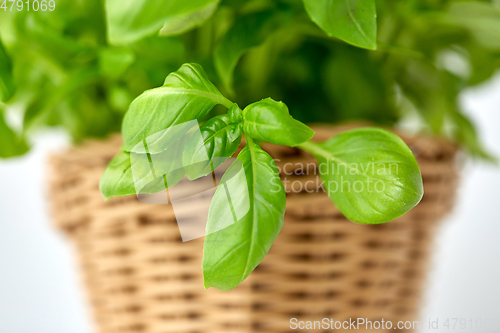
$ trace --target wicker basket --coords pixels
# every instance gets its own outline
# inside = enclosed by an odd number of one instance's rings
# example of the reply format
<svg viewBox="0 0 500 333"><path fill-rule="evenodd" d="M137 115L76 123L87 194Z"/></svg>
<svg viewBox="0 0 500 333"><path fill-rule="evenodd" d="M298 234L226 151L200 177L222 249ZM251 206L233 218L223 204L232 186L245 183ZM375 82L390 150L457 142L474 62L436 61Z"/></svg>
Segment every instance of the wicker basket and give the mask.
<svg viewBox="0 0 500 333"><path fill-rule="evenodd" d="M150 205L139 202L135 196L117 198L104 202L98 189L99 179L107 163L118 151L121 138L115 137L105 142L90 142L51 159L52 171L50 191L55 221L75 243L99 333L155 333L290 332L290 319L307 320L365 318L372 320L415 320L435 227L452 205L456 184L456 147L449 143L425 137L403 137L417 157L423 175L425 192L422 202L414 209L396 221L382 225L360 225L347 221L323 192L287 194L287 210L283 229L266 257L249 278L234 290L226 292L203 288L201 266L203 239L183 243L170 205ZM313 161L312 157L295 149L268 145L265 149L279 161L279 166L293 169L294 163ZM316 138L321 141L346 128L316 127ZM305 183L317 176L288 176Z"/></svg>

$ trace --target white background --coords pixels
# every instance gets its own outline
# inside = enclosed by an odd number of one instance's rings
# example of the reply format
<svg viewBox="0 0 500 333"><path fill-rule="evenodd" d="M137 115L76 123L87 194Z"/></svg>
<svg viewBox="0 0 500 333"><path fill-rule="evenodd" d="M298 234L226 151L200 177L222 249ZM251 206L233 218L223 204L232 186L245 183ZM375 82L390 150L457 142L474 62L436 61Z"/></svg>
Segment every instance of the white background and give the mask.
<svg viewBox="0 0 500 333"><path fill-rule="evenodd" d="M455 211L445 220L437 241L435 255L433 262L434 270L429 277L429 287L426 297L427 305L423 312L423 319L439 317L439 322L443 323L448 318L496 318L500 325L500 166L489 165L482 163L473 163L469 161L462 172L462 180ZM500 74L493 81L480 87L469 90L462 97L462 104L467 112L477 125L480 136L491 152L500 158ZM438 331L441 332L476 332L485 330L469 329L460 330Z"/></svg>
<svg viewBox="0 0 500 333"><path fill-rule="evenodd" d="M37 144L27 156L7 161L0 161L0 333L87 333L91 331L90 319L79 284L79 280L69 244L52 226L46 201L46 162L48 154L68 145L68 138L61 132L40 133L37 139ZM478 318L500 318L500 168L469 161L464 168L460 191L455 210L444 223L438 236L434 260L434 269L429 278L423 318L439 318L442 323L447 317ZM493 82L466 92L462 99L464 107L473 119L484 142L496 155L500 157L500 75ZM478 332L474 328L447 332Z"/></svg>

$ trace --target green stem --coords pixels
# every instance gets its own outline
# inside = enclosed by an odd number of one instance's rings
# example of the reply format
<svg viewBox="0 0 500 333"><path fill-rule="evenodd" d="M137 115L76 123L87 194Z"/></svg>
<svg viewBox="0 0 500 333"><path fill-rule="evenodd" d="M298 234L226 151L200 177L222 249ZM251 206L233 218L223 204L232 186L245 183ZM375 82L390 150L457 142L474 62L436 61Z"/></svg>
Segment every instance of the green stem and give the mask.
<svg viewBox="0 0 500 333"><path fill-rule="evenodd" d="M331 154L330 154L319 146L318 144L311 141L306 141L296 146L299 148L312 154L316 156L321 156L327 158L332 158Z"/></svg>
<svg viewBox="0 0 500 333"><path fill-rule="evenodd" d="M335 156L330 152L324 149L316 143L311 141L307 141L298 145L297 146L297 147L312 154L316 157L320 156L324 158L328 161L339 163L345 165L346 165L347 168L352 169L349 165L349 164Z"/></svg>
<svg viewBox="0 0 500 333"><path fill-rule="evenodd" d="M249 145L251 148L253 143L254 143L253 139L249 136L245 134L245 137L247 145Z"/></svg>
<svg viewBox="0 0 500 333"><path fill-rule="evenodd" d="M224 97L224 100L221 100L220 103L221 104L227 108L228 109L232 108L231 107L234 103L228 99Z"/></svg>

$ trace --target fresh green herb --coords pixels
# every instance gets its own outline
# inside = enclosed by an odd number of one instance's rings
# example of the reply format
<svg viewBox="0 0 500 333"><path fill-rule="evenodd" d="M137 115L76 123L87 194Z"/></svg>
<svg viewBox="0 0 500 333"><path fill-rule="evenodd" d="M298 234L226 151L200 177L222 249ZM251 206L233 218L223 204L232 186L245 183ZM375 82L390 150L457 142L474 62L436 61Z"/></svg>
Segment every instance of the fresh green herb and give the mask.
<svg viewBox="0 0 500 333"><path fill-rule="evenodd" d="M106 200L113 197L132 195L136 194L136 192L131 166L130 153L125 152L121 152L114 157L108 165L104 173L101 178L100 185L100 191Z"/></svg>
<svg viewBox="0 0 500 333"><path fill-rule="evenodd" d="M315 132L291 116L286 105L269 98L249 105L243 110L225 98L209 80L199 65L186 63L177 71L169 75L164 86L150 91L140 96L131 104L123 125L124 145L123 150L134 148L132 153L122 152L111 162L101 178L101 190L105 198L140 193L149 193L161 187L163 178L169 180L161 190L171 187L186 174L192 180L209 174L236 151L244 132L247 144L225 173L211 202L206 229L203 263L204 287L215 287L222 290L232 289L242 282L263 259L282 228L286 202L284 189L274 159L253 140L263 141L300 148L316 156L327 193L343 213L352 221L365 224L385 223L404 214L419 202L423 194L422 180L415 157L401 139L386 130L370 128L350 131L340 134L325 142L317 143L309 141ZM218 103L228 107L228 114L212 117L201 126L199 139L185 124L200 120ZM158 161L153 170L149 165L151 160Z"/></svg>
<svg viewBox="0 0 500 333"><path fill-rule="evenodd" d="M192 180L207 175L216 169L220 164L224 163L225 159L232 156L236 151L241 142L242 132L242 125L241 121L234 120L228 115L221 115L212 118L205 123L200 129L203 141L193 140L187 146L183 158L187 177ZM234 103L233 107L238 108Z"/></svg>
<svg viewBox="0 0 500 333"><path fill-rule="evenodd" d="M77 143L88 137L104 137L119 130L127 108L138 95L161 84L166 75L187 61L201 63L209 75L217 74L216 84L238 105L247 105L268 97L286 102L294 119L307 123L365 120L386 126L394 125L408 114L417 114L422 120L421 130L456 141L473 156L492 159L479 140L473 123L460 108L459 95L465 89L489 80L500 66L499 6L491 1L473 0L417 1L361 0L189 0L88 0L60 2L53 12L0 11L0 102L7 116L13 113L24 122L19 130L5 129L26 142L39 127L62 126ZM2 144L14 145L7 150L21 152L12 139ZM215 107L209 116L222 114L222 107Z"/></svg>
<svg viewBox="0 0 500 333"><path fill-rule="evenodd" d="M237 181L227 182L222 178L223 185L219 187L215 194L210 207L204 246L203 266L204 284L205 288L212 287L222 290L229 290L234 288L246 278L264 258L282 228L286 203L285 192L280 180L277 167L272 157L263 150L253 141L251 137L247 137L247 145L240 153L237 158L243 164L245 179L238 177L232 177ZM220 224L233 219L237 220L232 224L221 229ZM273 184L281 185L276 191ZM232 174L231 168L225 173ZM225 186L230 187L227 192ZM230 192L230 199L226 196Z"/></svg>
<svg viewBox="0 0 500 333"><path fill-rule="evenodd" d="M353 45L369 49L376 49L376 15L375 0L304 0L305 7L311 19L329 35L339 38Z"/></svg>
<svg viewBox="0 0 500 333"><path fill-rule="evenodd" d="M192 12L188 12L184 14L173 15L166 17L165 22L162 28L159 33L162 36L169 36L178 35L186 32L198 26L201 26L208 18L212 16L216 9L219 1L211 1L206 6Z"/></svg>
<svg viewBox="0 0 500 333"><path fill-rule="evenodd" d="M13 157L21 155L27 152L29 148L23 137L20 137L9 127L7 125L4 118L4 111L0 105L0 157L3 158Z"/></svg>
<svg viewBox="0 0 500 333"><path fill-rule="evenodd" d="M132 152L121 152L112 159L101 178L99 186L102 194L105 199L136 194L150 194L157 193L176 184L184 177L185 173L183 166L182 158L184 143L172 144L168 149L153 155L146 153L140 154ZM188 137L187 135L177 139L187 141ZM154 159L154 168L150 167L153 163L152 158Z"/></svg>
<svg viewBox="0 0 500 333"><path fill-rule="evenodd" d="M271 11L264 11L243 16L241 19L237 20L231 30L221 38L214 50L214 65L227 91L233 94L233 73L238 61L246 51L263 43L269 35L276 27L276 18Z"/></svg>
<svg viewBox="0 0 500 333"><path fill-rule="evenodd" d="M298 146L315 155L320 165L325 166L326 171L319 169L325 185L326 191L345 216L353 221L366 224L374 224L383 223L396 219L414 207L421 199L423 195L423 186L418 165L411 151L399 137L385 130L374 128L365 128L348 131L340 134L325 142L319 143L308 142Z"/></svg>
<svg viewBox="0 0 500 333"><path fill-rule="evenodd" d="M193 14L201 11L205 11L212 6L217 5L218 0L192 0L188 1L182 0L156 0L152 1L138 0L106 0L106 9L108 33L109 40L112 44L121 45L137 41L147 36L153 35L166 25L165 30L169 31L181 21L185 20L194 21L198 24L200 23L199 15ZM202 17L207 15L200 14ZM192 27L195 25L187 24Z"/></svg>
<svg viewBox="0 0 500 333"><path fill-rule="evenodd" d="M0 157L18 156L29 150L26 142L33 130L42 126L63 126L77 142L88 137L103 137L122 128L124 142L121 153L112 160L102 177L100 187L105 198L143 193L154 193L177 184L184 176L192 180L207 175L234 154L244 134L247 144L224 176L210 208L203 264L205 285L229 290L239 284L261 261L281 229L285 202L284 190L272 158L255 142L269 142L303 149L317 157L326 191L342 212L353 221L366 224L387 222L403 214L419 202L422 196L422 184L417 164L409 149L395 135L377 128L345 132L323 143L312 142L313 131L304 123L368 120L378 124L393 125L407 113L417 111L425 124L423 129L439 136L447 136L458 142L475 157L491 158L481 145L472 123L460 109L459 96L463 89L488 80L500 66L499 10L497 5L486 1L405 1L373 0L152 0L90 0L61 2L54 12L0 12ZM19 132L8 126L9 112L19 112L24 121ZM218 73L218 85L231 101L207 78ZM202 63L207 73L197 64L182 64L188 61ZM164 73L171 73L164 82Z"/></svg>
<svg viewBox="0 0 500 333"><path fill-rule="evenodd" d="M163 151L169 143L169 138L176 136L175 125L181 124L193 119L202 120L215 105L220 104L230 107L232 103L224 97L208 79L203 69L198 64L185 64L176 72L169 75L166 79L162 87L147 91L134 100L123 120L122 131L124 143L122 148L126 151L134 151L134 147L147 138L162 131L160 136L155 138L152 142L148 142L149 153L157 153Z"/></svg>
<svg viewBox="0 0 500 333"><path fill-rule="evenodd" d="M256 139L280 145L284 145L294 147L299 144L309 140L313 137L314 133L308 126L294 119L289 113L288 107L282 102L277 102L269 98L249 105L243 110L244 120L244 132L250 136Z"/></svg>
<svg viewBox="0 0 500 333"><path fill-rule="evenodd" d="M13 80L12 69L12 64L10 59L6 52L0 38L0 102L7 102L13 95L15 91L15 88Z"/></svg>

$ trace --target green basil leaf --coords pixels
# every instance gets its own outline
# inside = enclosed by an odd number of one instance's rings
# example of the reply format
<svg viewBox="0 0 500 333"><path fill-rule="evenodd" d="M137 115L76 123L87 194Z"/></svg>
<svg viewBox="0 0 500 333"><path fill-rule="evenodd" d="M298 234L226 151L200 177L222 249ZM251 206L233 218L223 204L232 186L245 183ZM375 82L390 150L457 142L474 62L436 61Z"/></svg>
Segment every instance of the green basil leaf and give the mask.
<svg viewBox="0 0 500 333"><path fill-rule="evenodd" d="M219 0L147 0L105 0L108 38L110 44L121 45L131 43L159 31L165 23L166 20L174 16L192 13L201 10L211 3L217 3Z"/></svg>
<svg viewBox="0 0 500 333"><path fill-rule="evenodd" d="M118 84L114 84L110 86L108 95L106 96L108 104L115 110L119 112L124 114L133 100L133 97L130 91L125 86Z"/></svg>
<svg viewBox="0 0 500 333"><path fill-rule="evenodd" d="M327 98L336 108L329 113L334 113L339 121L358 120L362 119L368 121L381 124L391 124L396 121L399 111L391 100L393 90L386 82L387 73L380 64L371 60L372 53L359 48L355 48L348 45L336 45L335 50L335 55L330 57L322 69L322 86Z"/></svg>
<svg viewBox="0 0 500 333"><path fill-rule="evenodd" d="M374 128L363 128L344 132L325 142L316 144L309 142L304 144L304 148L315 155L319 163L318 169L324 182L324 186L328 194L342 213L352 221L365 224L376 224L388 222L404 214L420 202L423 195L423 187L421 174L416 160L408 146L396 135L385 130Z"/></svg>
<svg viewBox="0 0 500 333"><path fill-rule="evenodd" d="M136 191L132 174L130 159L130 154L126 152L121 152L112 159L106 168L102 176L101 177L99 186L101 193L106 200L113 197L132 195L136 194Z"/></svg>
<svg viewBox="0 0 500 333"><path fill-rule="evenodd" d="M99 51L99 69L100 73L106 77L113 79L119 78L129 67L135 60L135 56L132 50L128 48L119 48L112 47L108 48L105 48Z"/></svg>
<svg viewBox="0 0 500 333"><path fill-rule="evenodd" d="M263 43L269 35L269 32L272 30L275 17L272 11L263 11L265 12L252 13L236 19L235 23L225 35L220 40L216 46L214 52L214 64L218 74L222 81L225 88L229 93L233 94L233 72L241 56L250 49Z"/></svg>
<svg viewBox="0 0 500 333"><path fill-rule="evenodd" d="M7 53L0 39L0 101L7 102L14 94L16 89L14 83L12 73L12 64L10 58Z"/></svg>
<svg viewBox="0 0 500 333"><path fill-rule="evenodd" d="M193 120L201 120L217 104L222 104L229 108L233 105L227 100L209 80L201 66L197 64L183 64L179 70L168 75L163 86L146 91L134 100L125 115L122 125L122 132L124 143L122 147L123 151L130 151L143 152L134 150L135 147L149 137L155 135L154 139L148 139L149 152L153 154L158 153L168 148L169 138L173 136L174 126Z"/></svg>
<svg viewBox="0 0 500 333"><path fill-rule="evenodd" d="M159 33L162 36L169 36L178 35L186 32L198 26L201 26L208 18L212 16L216 9L219 1L215 1L207 4L206 6L196 11L178 15L175 15L167 17L163 26Z"/></svg>
<svg viewBox="0 0 500 333"><path fill-rule="evenodd" d="M3 112L0 106L0 158L6 158L18 156L22 155L27 152L29 148L25 141L23 137L18 137L16 133L7 125L4 119Z"/></svg>
<svg viewBox="0 0 500 333"><path fill-rule="evenodd" d="M228 111L229 122L233 124L241 123L243 120L243 115L242 111L236 103L234 103Z"/></svg>
<svg viewBox="0 0 500 333"><path fill-rule="evenodd" d="M243 131L248 135L256 139L276 144L289 146L293 147L299 144L309 140L313 137L314 131L304 124L299 121L294 119L289 113L288 107L282 102L278 102L268 98L249 105L243 111L244 122Z"/></svg>
<svg viewBox="0 0 500 333"><path fill-rule="evenodd" d="M184 177L185 171L182 162L182 156L190 133L185 133L173 143L163 152L156 154L141 154L130 152L132 173L134 180L136 189L141 193L154 193L158 192L156 184L161 183L161 190L174 186Z"/></svg>
<svg viewBox="0 0 500 333"><path fill-rule="evenodd" d="M139 154L126 152L122 152L115 156L108 165L101 177L99 187L102 194L106 200L113 197L125 196L139 194L148 194L157 193L175 185L183 178L184 174L181 161L182 155L181 145L175 145L163 153L152 156L148 154Z"/></svg>
<svg viewBox="0 0 500 333"><path fill-rule="evenodd" d="M460 1L451 3L450 7L447 14L447 18L453 22L468 29L476 41L484 47L497 50L500 49L500 36L498 32L500 29L500 9L497 5L489 3Z"/></svg>
<svg viewBox="0 0 500 333"><path fill-rule="evenodd" d="M490 162L497 163L497 158L485 149L477 135L476 127L472 123L470 119L462 112L457 109L451 111L450 114L452 121L457 125L452 127L452 134L455 141L463 145L463 148L470 154L475 157L478 157Z"/></svg>
<svg viewBox="0 0 500 333"><path fill-rule="evenodd" d="M110 198L123 196L134 195L138 193L146 193L150 194L159 192L165 189L165 185L163 177L157 177L153 179L150 175L150 168L148 163L136 162L134 171L137 172L138 166L141 165L142 169L141 173L146 181L140 185L144 187L138 191L137 190L134 181L133 171L131 165L130 153L126 152L121 152L111 160L101 177L99 187L102 194L106 200ZM139 178L136 173L136 182Z"/></svg>
<svg viewBox="0 0 500 333"><path fill-rule="evenodd" d="M191 180L207 175L216 169L220 165L225 162L225 158L231 157L236 151L241 141L242 133L242 127L241 123L231 123L229 115L221 115L212 118L205 123L200 129L202 140L193 140L188 145L184 153L184 164L186 167L186 175Z"/></svg>
<svg viewBox="0 0 500 333"><path fill-rule="evenodd" d="M375 0L303 0L307 12L312 20L323 30L329 35L340 39L352 45L368 49L376 49L376 13Z"/></svg>
<svg viewBox="0 0 500 333"><path fill-rule="evenodd" d="M23 129L28 130L33 126L45 123L49 117L53 114L59 104L63 101L68 102L69 97L77 91L81 91L93 83L97 82L99 78L98 73L94 68L83 66L67 73L64 81L60 83L56 89L51 85L42 85L36 92L36 94L33 99L28 105L24 114L23 123ZM91 125L95 128L96 124L95 123Z"/></svg>
<svg viewBox="0 0 500 333"><path fill-rule="evenodd" d="M243 177L234 170L235 162L225 173L210 205L204 245L204 254L202 264L205 288L214 287L221 290L229 290L234 288L246 278L264 258L282 227L286 201L284 189L280 179L276 165L272 158L250 139L247 146L241 151L237 158L242 163ZM231 225L221 227L226 221L234 221Z"/></svg>

